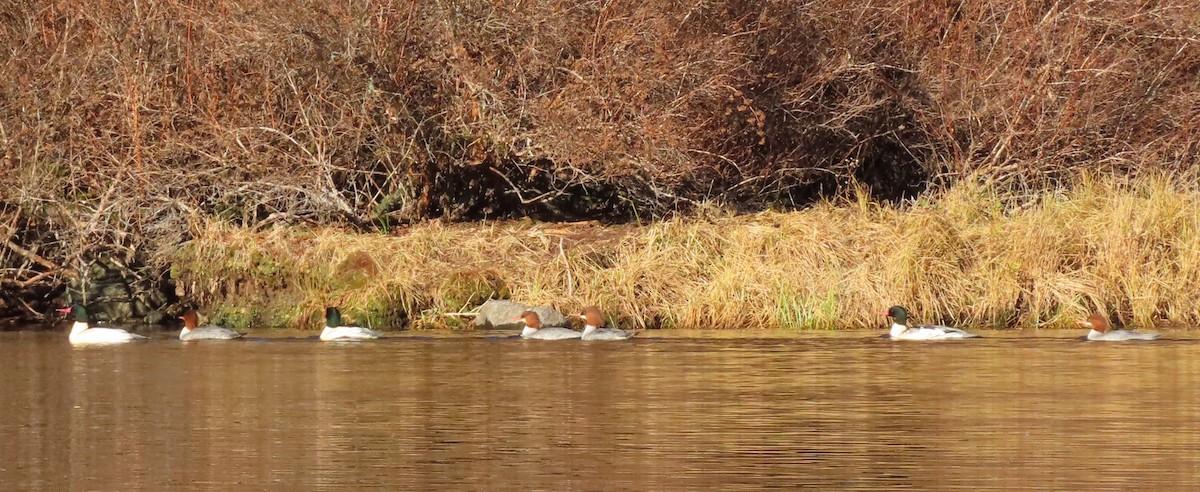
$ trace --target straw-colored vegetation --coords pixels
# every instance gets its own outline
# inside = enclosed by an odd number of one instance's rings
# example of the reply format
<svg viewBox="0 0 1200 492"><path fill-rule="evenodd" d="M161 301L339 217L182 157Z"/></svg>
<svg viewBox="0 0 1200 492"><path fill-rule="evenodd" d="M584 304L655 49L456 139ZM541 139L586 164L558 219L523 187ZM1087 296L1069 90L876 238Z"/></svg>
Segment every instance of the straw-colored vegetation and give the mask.
<svg viewBox="0 0 1200 492"><path fill-rule="evenodd" d="M390 234L355 233L333 228L278 228L260 232L219 222L207 222L178 254L177 271L186 288L211 305L215 317L233 324L317 326L320 307L335 303L364 322L397 327L408 317L416 328L461 325L439 314L470 308L499 293L529 303L549 303L567 311L594 302L621 316L625 324L638 327L835 329L881 325L877 312L894 303L905 304L924 321L945 320L969 326L1008 327L1061 327L1095 309L1115 314L1129 323L1144 325L1168 320L1193 324L1200 321L1200 192L1168 179L1142 179L1132 182L1086 181L1072 193L1046 193L1019 207L980 186L962 185L942 196L898 207L880 205L860 195L795 212L740 215L713 213L637 226L604 227L589 223L561 224L522 222L447 225L428 223Z"/></svg>
<svg viewBox="0 0 1200 492"><path fill-rule="evenodd" d="M351 244L412 227L346 263L365 289L388 289L406 314L468 302L471 281L424 285L469 274L422 263L423 251L473 269L472 257L494 259L496 274L475 280L480 291L502 279L513 295L565 302L587 297L613 302L653 324L733 326L744 320L826 327L836 317L865 322L859 307L888 299L899 285L920 313L983 321L1032 320L1069 304L1044 293L1042 270L1066 283L1118 282L1111 276L1076 278L1071 267L1040 265L1021 283L982 278L1010 298L976 305L933 294L952 287L910 281L971 269L1009 267L973 235L981 234L950 205L920 205L897 224L849 218L808 226L841 213L819 202L865 190L877 201L958 199L995 193L1014 205L1073 186L1079 177L1187 174L1181 181L1200 184L1200 3L1195 0L1126 1L726 0L721 1L463 0L325 2L308 0L193 0L58 2L6 0L0 14L0 317L36 317L61 300L69 278L86 284L88 266L104 258L129 266L122 274L159 288L179 244L210 244L215 238L259 239L239 232L312 223L316 244L336 227L362 232ZM423 220L488 221L530 217L550 221L604 220L645 223L708 207L746 212L800 210L795 214L702 221L680 219L625 231L624 239L574 246L535 248L548 257L503 250L510 225L439 226ZM316 274L300 283L264 275L286 265L272 236L263 231L262 253L244 260L258 286L279 286L300 301L341 284ZM868 268L868 238L856 238L855 225L891 229L912 252ZM787 266L749 255L731 244L763 240L806 253ZM835 238L795 244L767 233L778 218L780 231L827 231ZM517 257L552 265L519 278ZM1099 289L1142 296L1152 282ZM188 280L221 275L180 265ZM1127 309L1148 318L1144 296ZM972 285L951 292L965 298L985 287ZM296 255L322 259L320 250Z"/></svg>

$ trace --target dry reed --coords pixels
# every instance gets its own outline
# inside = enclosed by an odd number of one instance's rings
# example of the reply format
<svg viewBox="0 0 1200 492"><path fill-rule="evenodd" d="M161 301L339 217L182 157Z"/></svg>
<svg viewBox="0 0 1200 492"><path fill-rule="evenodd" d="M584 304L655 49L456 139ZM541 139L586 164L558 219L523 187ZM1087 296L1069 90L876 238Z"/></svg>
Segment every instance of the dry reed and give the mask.
<svg viewBox="0 0 1200 492"><path fill-rule="evenodd" d="M1093 310L1110 312L1138 326L1170 320L1190 324L1200 323L1200 191L1172 179L1142 178L1133 180L1085 180L1071 193L1048 192L1031 201L1006 200L984 186L964 184L935 198L898 206L880 205L859 193L800 211L696 216L637 226L519 222L445 225L429 222L392 235L357 233L335 228L280 228L259 232L221 222L208 222L176 256L177 273L184 287L219 312L256 310L261 315L238 319L247 323L315 326L320 306L335 303L375 324L400 326L407 317L417 328L448 326L441 313L477 306L499 284L519 301L550 304L567 311L598 303L636 327L837 329L881 326L878 310L897 303L906 305L922 320L991 327L1061 327ZM447 303L448 279L476 279L479 271L494 281L464 306Z"/></svg>

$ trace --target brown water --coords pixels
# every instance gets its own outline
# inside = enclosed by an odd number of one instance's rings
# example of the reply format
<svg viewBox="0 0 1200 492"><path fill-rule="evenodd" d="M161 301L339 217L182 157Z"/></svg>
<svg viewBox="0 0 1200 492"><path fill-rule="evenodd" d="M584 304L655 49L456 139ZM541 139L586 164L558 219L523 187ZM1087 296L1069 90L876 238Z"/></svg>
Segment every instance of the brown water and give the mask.
<svg viewBox="0 0 1200 492"><path fill-rule="evenodd" d="M1120 344L1078 342L1053 332L1034 338L997 338L944 343L896 343L863 333L840 336L750 339L643 339L612 343L549 342L470 337L403 338L357 344L325 344L308 339L183 344L166 338L121 347L71 348L63 333L0 333L0 490L159 490L316 489L603 490L753 489L876 490L884 489L1195 490L1200 486L1200 356L1197 340Z"/></svg>

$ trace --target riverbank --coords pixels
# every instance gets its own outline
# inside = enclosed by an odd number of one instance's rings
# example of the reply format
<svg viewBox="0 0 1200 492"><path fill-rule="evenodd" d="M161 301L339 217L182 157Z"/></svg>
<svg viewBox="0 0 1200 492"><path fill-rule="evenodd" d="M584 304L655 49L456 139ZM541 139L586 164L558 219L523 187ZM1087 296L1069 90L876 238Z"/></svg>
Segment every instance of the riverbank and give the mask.
<svg viewBox="0 0 1200 492"><path fill-rule="evenodd" d="M1065 327L1092 310L1106 311L1137 327L1171 322L1193 326L1200 320L1200 193L1190 185L1166 179L1133 179L1084 180L1070 192L1049 192L1021 199L1005 198L984 186L965 184L915 203L883 205L859 193L797 211L736 215L710 206L691 216L638 225L605 226L594 222L558 223L515 221L457 224L430 222L384 233L357 233L331 227L276 227L260 231L216 221L199 223L193 239L173 253L173 274L183 295L199 302L215 320L234 326L318 326L321 307L334 303L364 324L420 329L466 327L465 318L446 315L471 309L490 297L507 297L527 303L550 304L567 311L597 303L620 317L622 325L640 328L734 329L747 327L807 330L876 327L883 323L875 313L892 304L904 304L922 321L945 321L963 325L1018 328Z"/></svg>
<svg viewBox="0 0 1200 492"><path fill-rule="evenodd" d="M458 326L446 315L490 293L564 305L598 301L648 326L729 328L760 320L794 329L866 323L881 302L904 301L923 319L952 318L1016 326L1057 325L1068 311L1108 305L1130 320L1189 319L1190 260L1127 237L1123 224L1107 223L1098 247L1054 242L1092 239L1060 223L1092 212L1063 210L1027 214L1024 204L1054 201L1085 177L1175 176L1185 189L1200 183L1200 77L1200 4L1194 1L1045 3L995 1L940 5L914 0L895 2L411 2L405 5L282 1L55 4L22 0L0 17L0 181L0 322L36 322L70 299L91 303L97 321L156 324L178 313L175 285L238 324L281 325L307 317L326 299L351 305L369 321L398 326ZM1156 216L1144 227L1181 242L1192 240ZM1055 245L1046 263L1022 256L1042 249L1041 241ZM282 315L259 314L276 303L289 309ZM600 228L581 221L636 225Z"/></svg>

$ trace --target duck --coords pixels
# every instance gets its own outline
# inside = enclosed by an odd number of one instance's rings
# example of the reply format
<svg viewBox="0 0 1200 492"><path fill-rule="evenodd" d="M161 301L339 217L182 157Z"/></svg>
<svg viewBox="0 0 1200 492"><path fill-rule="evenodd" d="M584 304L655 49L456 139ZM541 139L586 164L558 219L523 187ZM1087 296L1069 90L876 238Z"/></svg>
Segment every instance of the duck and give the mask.
<svg viewBox="0 0 1200 492"><path fill-rule="evenodd" d="M893 322L888 336L895 340L943 340L973 338L980 336L956 328L940 325L921 325L907 326L908 312L904 307L896 305L879 314L891 318Z"/></svg>
<svg viewBox="0 0 1200 492"><path fill-rule="evenodd" d="M538 314L530 309L522 313L514 322L525 324L520 335L522 338L528 339L551 340L574 339L581 338L582 333L571 329L560 327L551 327L543 328L541 325L541 320Z"/></svg>
<svg viewBox="0 0 1200 492"><path fill-rule="evenodd" d="M224 327L212 325L198 326L199 320L197 312L193 309L190 309L178 317L185 323L179 335L179 339L183 341L210 340L227 340L240 338L244 335Z"/></svg>
<svg viewBox="0 0 1200 492"><path fill-rule="evenodd" d="M585 326L581 336L581 340L624 340L633 337L636 333L618 329L605 327L605 320L603 314L599 308L595 306L586 306L577 316L584 321Z"/></svg>
<svg viewBox="0 0 1200 492"><path fill-rule="evenodd" d="M69 335L69 342L73 345L104 344L110 344L123 343L142 340L148 340L148 337L132 333L122 329L101 327L91 327L86 309L81 304L72 304L71 306L60 308L55 311L65 314L74 314L75 320Z"/></svg>
<svg viewBox="0 0 1200 492"><path fill-rule="evenodd" d="M1084 320L1078 321L1079 325L1090 328L1085 338L1090 341L1116 341L1139 340L1154 340L1158 338L1160 334L1154 333L1143 333L1122 329L1111 329L1107 318L1101 314L1095 313Z"/></svg>
<svg viewBox="0 0 1200 492"><path fill-rule="evenodd" d="M346 341L376 339L382 337L382 333L366 328L355 326L342 326L341 316L339 310L335 307L327 307L325 311L326 324L320 335L320 340L325 341Z"/></svg>

